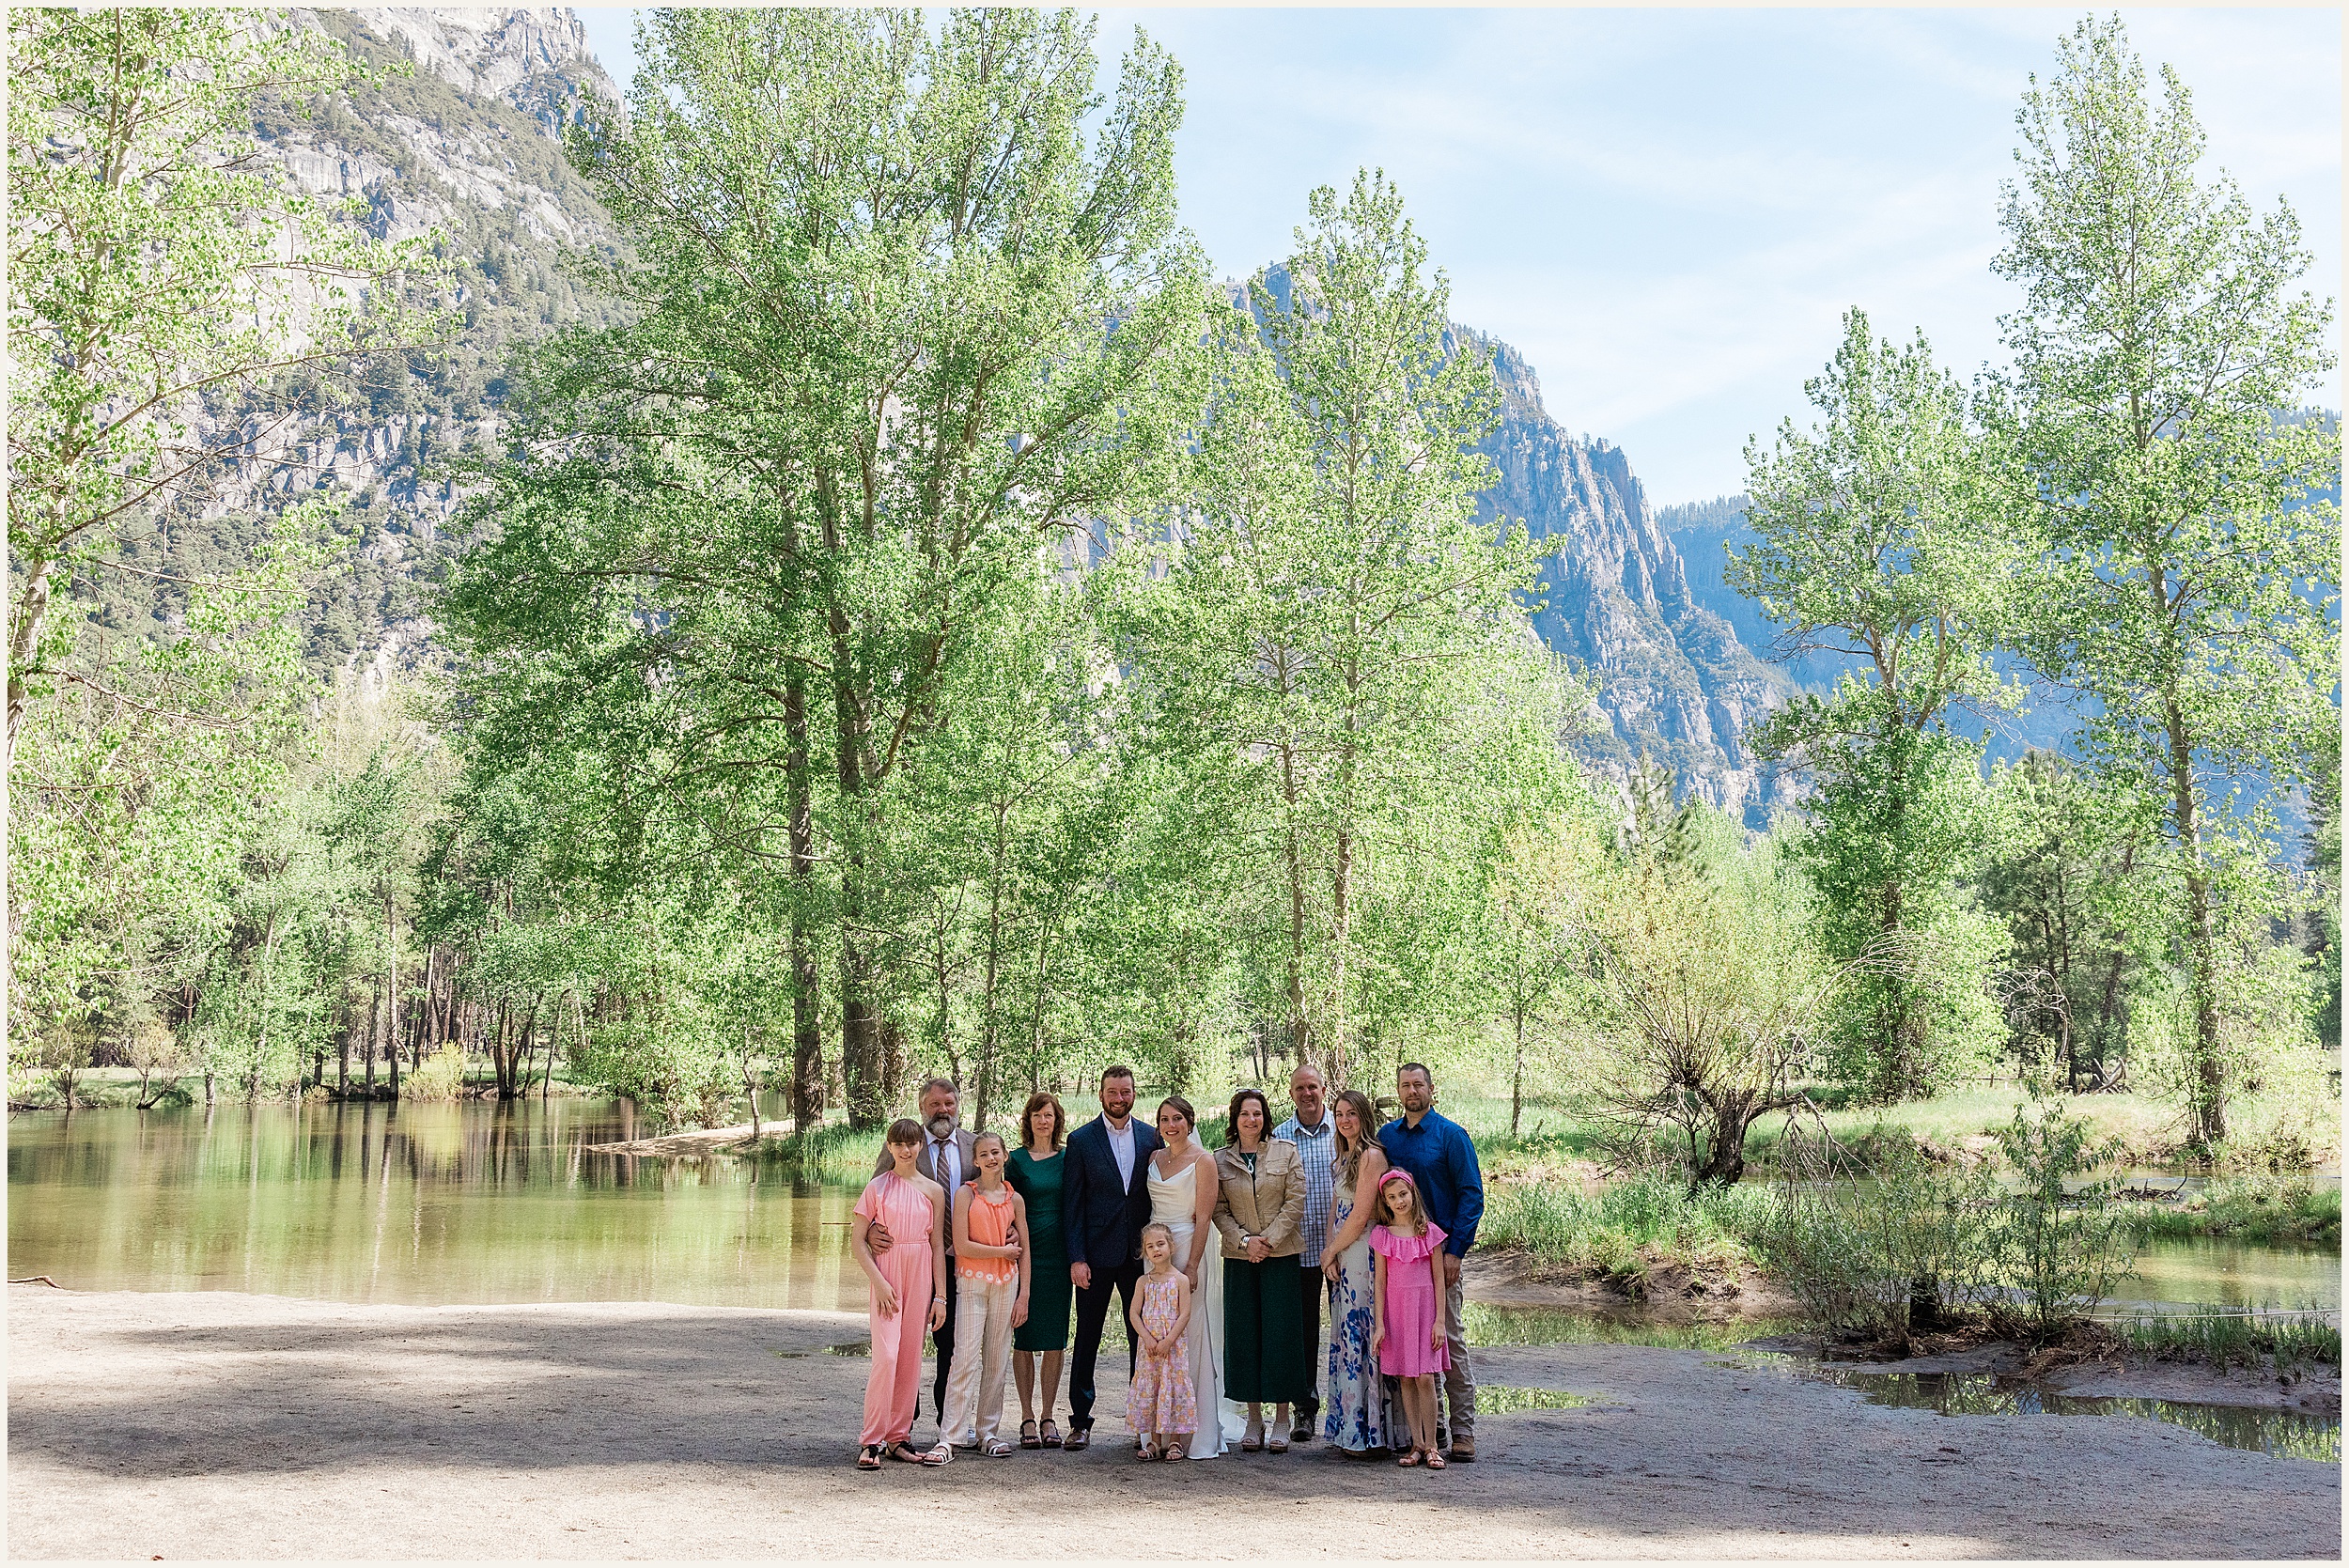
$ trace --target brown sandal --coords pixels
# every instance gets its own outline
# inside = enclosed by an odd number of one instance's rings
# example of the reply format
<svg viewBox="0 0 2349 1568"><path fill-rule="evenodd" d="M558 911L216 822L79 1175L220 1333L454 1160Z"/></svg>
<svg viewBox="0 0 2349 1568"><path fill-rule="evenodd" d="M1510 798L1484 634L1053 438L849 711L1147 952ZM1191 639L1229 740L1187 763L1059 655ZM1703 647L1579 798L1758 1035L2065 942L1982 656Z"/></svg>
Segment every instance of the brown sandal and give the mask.
<svg viewBox="0 0 2349 1568"><path fill-rule="evenodd" d="M1420 1450L1414 1447L1400 1456L1396 1461L1399 1467L1411 1467L1419 1466L1422 1462Z"/></svg>
<svg viewBox="0 0 2349 1568"><path fill-rule="evenodd" d="M1424 1463L1430 1470L1439 1470L1447 1467L1448 1463L1441 1453L1431 1449L1426 1452Z"/></svg>

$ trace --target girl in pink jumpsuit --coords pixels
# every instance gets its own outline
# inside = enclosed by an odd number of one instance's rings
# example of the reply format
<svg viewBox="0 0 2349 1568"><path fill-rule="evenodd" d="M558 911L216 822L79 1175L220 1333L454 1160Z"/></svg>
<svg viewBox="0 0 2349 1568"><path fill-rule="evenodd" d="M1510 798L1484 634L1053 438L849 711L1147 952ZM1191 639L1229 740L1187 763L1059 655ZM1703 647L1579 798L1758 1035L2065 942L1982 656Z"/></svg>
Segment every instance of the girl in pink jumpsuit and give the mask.
<svg viewBox="0 0 2349 1568"><path fill-rule="evenodd" d="M851 1245L869 1283L872 1348L858 1467L878 1468L884 1456L910 1463L944 1464L952 1455L943 1440L926 1453L915 1451L910 1441L916 1414L924 1334L942 1324L945 1316L944 1193L937 1183L920 1174L916 1167L923 1135L919 1124L903 1117L890 1126L885 1137L894 1168L871 1180L852 1210ZM895 1243L877 1257L871 1250L867 1232L878 1221Z"/></svg>

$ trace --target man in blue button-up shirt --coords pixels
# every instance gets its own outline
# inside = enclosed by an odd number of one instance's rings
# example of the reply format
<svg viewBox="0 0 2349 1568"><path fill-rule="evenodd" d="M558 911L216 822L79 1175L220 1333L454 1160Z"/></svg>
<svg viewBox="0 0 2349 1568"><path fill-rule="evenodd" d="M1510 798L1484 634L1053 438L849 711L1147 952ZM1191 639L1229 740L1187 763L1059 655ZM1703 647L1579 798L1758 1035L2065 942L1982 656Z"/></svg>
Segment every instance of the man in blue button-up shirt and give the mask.
<svg viewBox="0 0 2349 1568"><path fill-rule="evenodd" d="M1445 1324L1451 1367L1444 1376L1449 1453L1454 1462L1473 1461L1474 1389L1464 1339L1461 1277L1462 1259L1473 1243L1484 1207L1481 1173L1473 1145L1465 1129L1433 1110L1433 1076L1423 1064L1409 1062L1398 1071L1397 1090L1404 1115L1381 1127L1378 1138L1390 1165L1408 1172L1416 1185L1432 1221L1444 1231Z"/></svg>

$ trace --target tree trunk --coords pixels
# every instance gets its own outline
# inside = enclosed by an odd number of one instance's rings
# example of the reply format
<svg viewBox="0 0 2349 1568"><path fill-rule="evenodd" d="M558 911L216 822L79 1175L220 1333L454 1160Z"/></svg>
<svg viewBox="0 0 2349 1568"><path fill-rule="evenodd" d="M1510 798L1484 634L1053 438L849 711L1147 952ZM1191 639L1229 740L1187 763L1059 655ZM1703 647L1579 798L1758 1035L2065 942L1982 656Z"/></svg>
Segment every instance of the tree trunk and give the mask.
<svg viewBox="0 0 2349 1568"><path fill-rule="evenodd" d="M373 1098L376 1078L377 1044L376 1037L377 1020L381 1008L381 995L371 999L366 1026L366 1047L364 1054L365 1069L365 1091L369 1099Z"/></svg>
<svg viewBox="0 0 2349 1568"><path fill-rule="evenodd" d="M816 864L813 840L809 736L803 677L794 671L786 686L790 874L793 893L789 956L793 984L793 1043L790 1082L790 1111L796 1130L806 1131L819 1123L825 1103L817 965L806 913L813 901Z"/></svg>
<svg viewBox="0 0 2349 1568"><path fill-rule="evenodd" d="M1518 1136L1521 1113L1522 1084L1525 1055L1526 1008L1521 1004L1514 1008L1515 1038L1515 1059L1513 1066L1510 1135L1513 1139Z"/></svg>
<svg viewBox="0 0 2349 1568"><path fill-rule="evenodd" d="M28 697L21 672L32 663L50 600L50 582L54 561L45 557L33 564L23 579L23 598L11 615L9 668L8 689L7 766L12 775L13 755Z"/></svg>
<svg viewBox="0 0 2349 1568"><path fill-rule="evenodd" d="M2224 1066L2218 1035L2217 963L2212 923L2209 878L2202 861L2191 761L2193 745L2179 702L2172 692L2165 702L2177 838L2186 866L2187 941L2195 1015L2194 1105L2195 1141L2207 1150L2225 1140L2227 1130Z"/></svg>

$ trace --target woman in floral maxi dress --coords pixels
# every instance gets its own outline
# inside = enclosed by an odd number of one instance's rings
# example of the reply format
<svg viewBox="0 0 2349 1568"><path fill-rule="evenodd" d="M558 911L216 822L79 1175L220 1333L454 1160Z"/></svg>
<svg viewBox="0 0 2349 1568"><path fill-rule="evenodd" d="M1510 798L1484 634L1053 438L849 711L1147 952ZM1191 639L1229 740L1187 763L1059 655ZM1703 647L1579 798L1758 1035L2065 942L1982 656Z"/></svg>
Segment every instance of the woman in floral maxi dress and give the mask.
<svg viewBox="0 0 2349 1568"><path fill-rule="evenodd" d="M1331 1285L1323 1436L1337 1449L1356 1457L1384 1457L1397 1425L1391 1420L1384 1383L1372 1348L1377 1327L1375 1312L1375 1256L1367 1240L1377 1184L1389 1167L1377 1139L1376 1110L1361 1092L1348 1089L1334 1097L1337 1146L1333 1160L1334 1192L1329 1241L1321 1256L1322 1271Z"/></svg>

